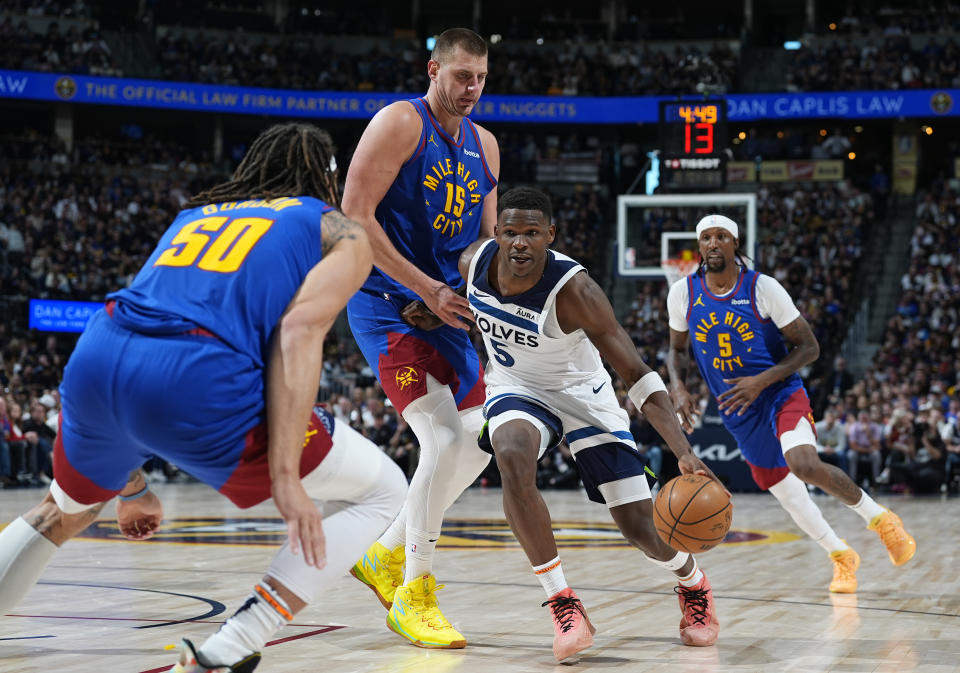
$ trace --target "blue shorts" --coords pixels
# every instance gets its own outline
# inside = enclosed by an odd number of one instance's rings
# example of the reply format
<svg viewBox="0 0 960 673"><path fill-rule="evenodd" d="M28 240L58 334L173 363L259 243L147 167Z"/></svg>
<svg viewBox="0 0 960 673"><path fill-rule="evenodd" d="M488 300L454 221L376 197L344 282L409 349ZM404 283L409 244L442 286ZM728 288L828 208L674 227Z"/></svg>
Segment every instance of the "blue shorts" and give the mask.
<svg viewBox="0 0 960 673"><path fill-rule="evenodd" d="M154 454L216 489L244 508L270 497L270 483L266 460L264 373L248 356L236 352L212 334L142 335L119 327L103 309L93 316L69 360L60 389L62 405L61 426L54 452L55 479L62 490L79 503L90 504L106 501L125 486L130 472L140 466ZM317 441L305 449L300 471L305 474L317 466L329 450L332 426L307 435ZM317 414L311 425L325 425Z"/></svg>
<svg viewBox="0 0 960 673"><path fill-rule="evenodd" d="M777 483L789 472L780 439L783 433L795 429L801 418L807 418L813 427L812 411L805 389L801 388L786 389L773 396L760 395L736 425L727 422L727 417L721 415L728 430L737 441L742 455L750 467L755 482L764 490Z"/></svg>
<svg viewBox="0 0 960 673"><path fill-rule="evenodd" d="M355 339L386 394L398 412L402 413L408 404L427 393L426 374L430 374L441 383L450 387L460 411L479 406L484 402L483 368L467 331L444 325L428 332L408 325L399 315L405 301L390 299L361 289L347 303L348 320Z"/></svg>

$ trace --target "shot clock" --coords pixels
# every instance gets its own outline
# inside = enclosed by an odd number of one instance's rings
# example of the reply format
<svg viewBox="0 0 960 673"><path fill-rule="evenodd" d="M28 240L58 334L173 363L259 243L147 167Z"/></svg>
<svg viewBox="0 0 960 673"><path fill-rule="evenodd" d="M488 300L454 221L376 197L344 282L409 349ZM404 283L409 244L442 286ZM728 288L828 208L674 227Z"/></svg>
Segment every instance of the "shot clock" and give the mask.
<svg viewBox="0 0 960 673"><path fill-rule="evenodd" d="M727 137L726 128L726 103L723 99L705 100L690 100L660 101L659 118L661 187L669 191L719 190L725 186L726 176L726 157L724 151Z"/></svg>

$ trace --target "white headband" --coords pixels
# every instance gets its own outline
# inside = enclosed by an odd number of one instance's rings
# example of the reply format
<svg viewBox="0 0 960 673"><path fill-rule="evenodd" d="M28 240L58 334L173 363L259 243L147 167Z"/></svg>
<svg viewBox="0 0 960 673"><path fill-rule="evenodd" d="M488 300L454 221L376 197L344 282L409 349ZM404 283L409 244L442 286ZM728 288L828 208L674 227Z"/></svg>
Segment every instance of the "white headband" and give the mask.
<svg viewBox="0 0 960 673"><path fill-rule="evenodd" d="M698 240L705 230L716 227L724 229L730 233L735 239L739 240L739 233L737 225L734 221L727 217L719 214L711 214L702 218L696 226L696 232Z"/></svg>

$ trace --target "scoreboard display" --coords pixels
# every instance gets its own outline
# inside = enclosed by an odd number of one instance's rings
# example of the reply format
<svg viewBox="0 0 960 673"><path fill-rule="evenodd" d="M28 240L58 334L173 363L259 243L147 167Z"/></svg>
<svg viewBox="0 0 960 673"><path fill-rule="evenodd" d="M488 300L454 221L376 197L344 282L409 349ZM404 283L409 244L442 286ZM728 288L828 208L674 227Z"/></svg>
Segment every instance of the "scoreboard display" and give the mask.
<svg viewBox="0 0 960 673"><path fill-rule="evenodd" d="M727 110L726 102L722 99L710 100L692 100L660 101L659 120L661 186L668 191L721 190L726 184L726 133Z"/></svg>

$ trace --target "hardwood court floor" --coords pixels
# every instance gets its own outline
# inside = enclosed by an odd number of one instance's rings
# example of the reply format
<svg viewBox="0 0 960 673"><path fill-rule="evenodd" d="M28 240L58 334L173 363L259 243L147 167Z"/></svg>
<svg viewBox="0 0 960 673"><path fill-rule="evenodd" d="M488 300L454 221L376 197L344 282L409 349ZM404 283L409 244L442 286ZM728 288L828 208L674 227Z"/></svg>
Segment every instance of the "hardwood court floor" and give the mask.
<svg viewBox="0 0 960 673"><path fill-rule="evenodd" d="M719 644L710 648L685 648L678 639L679 610L670 577L621 542L604 508L588 502L580 492L546 492L559 538L566 575L585 603L598 630L595 645L574 664L556 664L551 652L552 630L541 589L503 520L499 490L470 490L450 509L434 570L446 588L438 593L442 609L469 640L466 650L430 651L414 648L384 627L385 612L368 589L346 575L321 602L306 609L265 649L261 672L513 673L522 671L793 672L960 673L960 574L956 569L960 499L880 499L901 514L918 541L918 556L905 567L893 568L876 536L864 528L858 516L826 497L816 497L829 521L863 556L858 595L831 596L826 589L831 576L831 564L818 546L803 537L770 495L735 495L734 531L740 542L727 543L700 557L714 588L721 625ZM93 538L71 541L56 555L39 584L15 610L15 616L0 617L0 672L99 671L142 673L167 670L176 656L163 648L185 635L200 642L234 611L267 566L284 528L271 505L241 512L203 485L158 485L168 515L163 541L135 543ZM0 524L9 521L40 499L43 491L0 491ZM111 537L114 530L106 519L96 530Z"/></svg>

